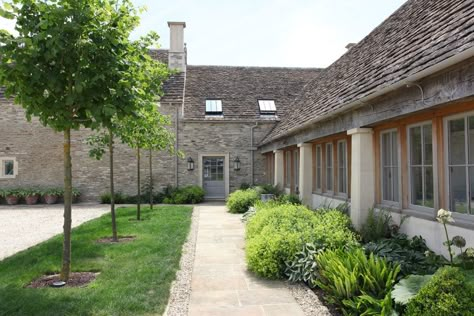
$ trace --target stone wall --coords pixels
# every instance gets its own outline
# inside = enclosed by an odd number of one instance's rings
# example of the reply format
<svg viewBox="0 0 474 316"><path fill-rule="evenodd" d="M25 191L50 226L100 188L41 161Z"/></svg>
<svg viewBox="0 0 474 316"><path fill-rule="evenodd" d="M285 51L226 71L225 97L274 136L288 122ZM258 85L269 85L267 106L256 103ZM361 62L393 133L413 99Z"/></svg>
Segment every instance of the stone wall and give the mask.
<svg viewBox="0 0 474 316"><path fill-rule="evenodd" d="M178 184L182 186L192 184L199 184L200 167L198 161L198 153L229 153L230 159L230 191L238 189L242 183L251 183L251 153L250 128L256 124L253 122L197 122L179 121L179 149L185 153L185 159L179 159L166 153L153 153L153 172L156 189L169 185L176 186L176 160L178 160ZM0 179L0 188L11 187L63 187L63 135L43 126L34 118L31 123L26 121L23 109L3 99L0 104L0 157L15 157L18 164L18 176L14 179ZM86 129L72 132L73 186L81 191L83 201L97 200L101 194L109 191L109 177L108 154L100 162L88 156L89 147L84 141L92 132ZM134 196L137 189L136 181L137 177L136 151L117 141L114 161L116 190ZM254 153L254 183L262 183L266 181L264 157L257 149ZM254 147L266 135L273 126L273 122L263 122L254 129ZM160 111L165 114L170 115L173 123L172 129L176 131L176 108L180 109L180 104L161 104ZM149 173L148 152L142 150L141 171L143 185ZM195 170L188 172L186 160L191 156L195 162ZM233 160L238 156L241 162L241 168L238 172L233 169Z"/></svg>
<svg viewBox="0 0 474 316"><path fill-rule="evenodd" d="M210 153L229 154L229 186L230 192L240 188L241 184L246 183L251 183L252 179L251 164L251 127L256 125L252 122L237 122L233 121L225 122L187 121L180 121L179 136L179 147L185 154L185 159L181 160L178 165L178 180L180 185L193 184L198 185L200 174L202 170L198 160L199 154ZM266 181L264 156L256 149L254 152L254 184L263 183ZM255 147L270 130L273 126L274 122L263 122L254 128L254 145ZM195 168L192 172L187 170L187 165L186 158L191 157L195 163ZM241 169L237 172L233 167L233 161L237 156L241 162Z"/></svg>

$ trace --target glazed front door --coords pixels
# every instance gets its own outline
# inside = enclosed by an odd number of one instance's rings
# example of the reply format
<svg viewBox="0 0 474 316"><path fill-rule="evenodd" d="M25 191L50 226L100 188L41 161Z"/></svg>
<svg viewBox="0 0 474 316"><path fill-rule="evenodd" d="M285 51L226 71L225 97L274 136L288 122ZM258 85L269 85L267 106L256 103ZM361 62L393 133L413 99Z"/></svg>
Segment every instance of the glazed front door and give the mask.
<svg viewBox="0 0 474 316"><path fill-rule="evenodd" d="M225 160L223 156L214 156L210 157L208 156L203 157L203 186L206 193L206 199L225 199L225 192L224 165Z"/></svg>

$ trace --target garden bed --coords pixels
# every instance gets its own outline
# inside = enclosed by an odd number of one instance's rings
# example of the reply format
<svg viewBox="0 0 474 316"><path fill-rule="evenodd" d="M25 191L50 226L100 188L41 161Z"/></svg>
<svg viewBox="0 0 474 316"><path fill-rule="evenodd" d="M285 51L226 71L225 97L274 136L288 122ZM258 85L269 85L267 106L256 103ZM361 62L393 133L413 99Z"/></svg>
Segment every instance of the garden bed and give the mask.
<svg viewBox="0 0 474 316"><path fill-rule="evenodd" d="M144 207L141 212L150 216L150 220L138 222L127 221L137 210L133 208L117 208L117 224L119 233L124 236L135 235L136 239L132 242L114 244L100 244L96 242L99 238L111 235L110 214L89 222L73 230L72 237L72 272L91 271L100 272L96 279L86 287L40 288L26 288L30 283L45 275L57 274L61 263L62 237L58 236L6 259L0 262L0 315L89 315L93 314L110 315L125 314L129 315L162 314L167 304L171 283L175 278L179 265L182 247L190 228L192 208L183 206L161 206L151 211Z"/></svg>

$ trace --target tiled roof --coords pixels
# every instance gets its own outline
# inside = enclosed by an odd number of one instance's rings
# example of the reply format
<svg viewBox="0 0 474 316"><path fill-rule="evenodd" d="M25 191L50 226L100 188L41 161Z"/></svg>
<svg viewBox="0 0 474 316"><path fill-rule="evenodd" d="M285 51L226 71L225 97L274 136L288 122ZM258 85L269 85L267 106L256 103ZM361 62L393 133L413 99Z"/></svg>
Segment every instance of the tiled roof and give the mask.
<svg viewBox="0 0 474 316"><path fill-rule="evenodd" d="M432 66L474 46L474 0L412 0L407 2L360 42L334 63L323 71L320 77L310 82L294 101L292 106L295 110L281 121L262 143L266 143L289 134L287 132L306 124L310 121L324 116L333 111L341 109L346 104L371 94Z"/></svg>
<svg viewBox="0 0 474 316"><path fill-rule="evenodd" d="M206 66L205 66L193 66L187 65L186 88L184 115L185 119L205 119L205 99L221 99L224 119L235 120L260 119L258 99L274 99L278 117L287 115L291 110L290 106L291 102L308 82L318 76L321 70L313 68L289 68L255 67Z"/></svg>
<svg viewBox="0 0 474 316"><path fill-rule="evenodd" d="M149 53L152 58L156 59L165 64L168 64L168 54L169 50L165 49L151 49L150 48Z"/></svg>

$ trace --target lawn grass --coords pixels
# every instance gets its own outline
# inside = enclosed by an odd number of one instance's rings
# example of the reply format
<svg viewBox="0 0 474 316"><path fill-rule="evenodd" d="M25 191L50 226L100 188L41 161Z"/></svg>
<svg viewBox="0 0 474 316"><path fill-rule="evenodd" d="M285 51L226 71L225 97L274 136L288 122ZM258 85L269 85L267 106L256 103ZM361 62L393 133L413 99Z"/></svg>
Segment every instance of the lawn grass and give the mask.
<svg viewBox="0 0 474 316"><path fill-rule="evenodd" d="M111 236L110 214L86 223L72 231L72 271L101 271L96 280L84 288L45 288L39 289L23 288L32 281L46 273L58 273L61 261L62 237L57 236L36 246L19 253L0 262L0 315L138 315L163 314L168 300L170 286L175 277L181 255L181 249L190 228L192 207L181 206L156 207L151 212L147 207L142 210L144 220L140 222L128 220L135 216L136 208L121 208L117 210L117 222L119 235L133 235L137 237L133 242L114 244L99 244L95 242L98 238Z"/></svg>

